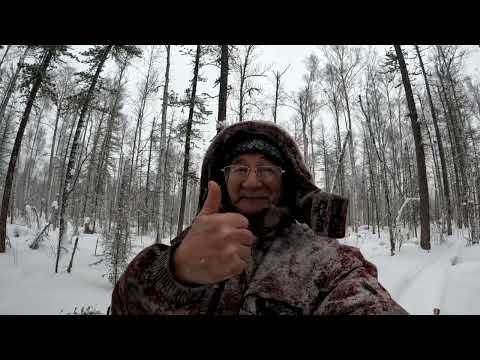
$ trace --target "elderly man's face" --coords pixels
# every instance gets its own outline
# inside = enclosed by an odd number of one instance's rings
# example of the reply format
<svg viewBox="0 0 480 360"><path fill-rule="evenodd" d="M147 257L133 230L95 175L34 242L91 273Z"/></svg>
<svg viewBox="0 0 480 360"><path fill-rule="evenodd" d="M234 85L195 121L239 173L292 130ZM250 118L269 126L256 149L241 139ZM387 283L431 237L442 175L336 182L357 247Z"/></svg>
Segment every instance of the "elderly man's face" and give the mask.
<svg viewBox="0 0 480 360"><path fill-rule="evenodd" d="M276 205L280 200L282 188L282 179L281 168L268 160L263 155L257 154L244 154L234 159L230 167L228 167L225 173L228 193L232 203L237 209L241 213L245 215L253 215L260 212L271 204ZM257 171L253 170L257 167Z"/></svg>

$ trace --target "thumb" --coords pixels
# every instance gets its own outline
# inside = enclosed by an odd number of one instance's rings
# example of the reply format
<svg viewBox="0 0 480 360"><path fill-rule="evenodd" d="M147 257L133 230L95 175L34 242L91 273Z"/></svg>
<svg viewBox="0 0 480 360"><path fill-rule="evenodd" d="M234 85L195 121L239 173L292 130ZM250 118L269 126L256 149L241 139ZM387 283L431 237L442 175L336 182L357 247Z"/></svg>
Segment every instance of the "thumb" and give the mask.
<svg viewBox="0 0 480 360"><path fill-rule="evenodd" d="M221 200L222 196L220 186L214 181L209 181L208 186L208 192L207 197L199 214L200 215L208 215L216 213L219 211L221 204Z"/></svg>

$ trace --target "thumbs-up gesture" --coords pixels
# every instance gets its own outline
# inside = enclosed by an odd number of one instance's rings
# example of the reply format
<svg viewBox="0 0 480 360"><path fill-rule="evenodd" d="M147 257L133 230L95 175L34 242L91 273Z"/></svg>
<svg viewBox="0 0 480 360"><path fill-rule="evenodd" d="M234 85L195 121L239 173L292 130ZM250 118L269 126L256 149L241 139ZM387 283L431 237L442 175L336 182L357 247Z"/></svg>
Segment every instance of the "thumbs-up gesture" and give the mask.
<svg viewBox="0 0 480 360"><path fill-rule="evenodd" d="M240 273L246 268L251 257L251 250L255 237L248 229L248 219L239 213L219 213L222 195L219 185L211 180L208 184L208 194L202 209L193 223L188 233L175 252L174 256L175 274L178 280L185 283L198 284L213 284L230 278Z"/></svg>

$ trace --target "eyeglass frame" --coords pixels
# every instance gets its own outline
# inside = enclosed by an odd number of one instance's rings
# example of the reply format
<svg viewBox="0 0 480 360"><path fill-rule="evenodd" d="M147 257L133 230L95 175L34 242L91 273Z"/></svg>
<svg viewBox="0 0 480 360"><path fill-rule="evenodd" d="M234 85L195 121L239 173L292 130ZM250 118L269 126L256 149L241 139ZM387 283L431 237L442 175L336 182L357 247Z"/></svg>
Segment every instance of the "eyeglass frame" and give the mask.
<svg viewBox="0 0 480 360"><path fill-rule="evenodd" d="M227 168L238 167L248 168L248 171L245 177L242 181L243 181L247 180L250 174L252 169L253 169L258 180L265 183L265 179L261 176L259 178L257 171L258 168L266 168L264 167L271 168L275 168L280 169L280 176L277 178L281 178L281 177L285 172L286 171L279 166L275 165L261 165L253 167L252 167L245 165L241 165L237 164L239 165L232 165L226 166L220 170L223 172L225 180L228 182L228 179L226 170ZM270 180L266 180L267 182Z"/></svg>

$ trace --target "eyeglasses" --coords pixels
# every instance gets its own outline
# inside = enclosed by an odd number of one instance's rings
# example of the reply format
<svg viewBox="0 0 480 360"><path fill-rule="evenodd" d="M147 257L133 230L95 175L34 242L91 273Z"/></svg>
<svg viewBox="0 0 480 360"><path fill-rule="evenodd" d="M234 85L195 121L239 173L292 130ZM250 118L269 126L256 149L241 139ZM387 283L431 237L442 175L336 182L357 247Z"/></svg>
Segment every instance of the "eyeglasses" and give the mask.
<svg viewBox="0 0 480 360"><path fill-rule="evenodd" d="M281 168L277 166L257 166L252 168L248 166L242 165L229 165L220 170L224 173L226 181L230 180L235 181L245 181L249 176L252 169L255 171L256 176L259 181L267 182L279 179L285 171Z"/></svg>

